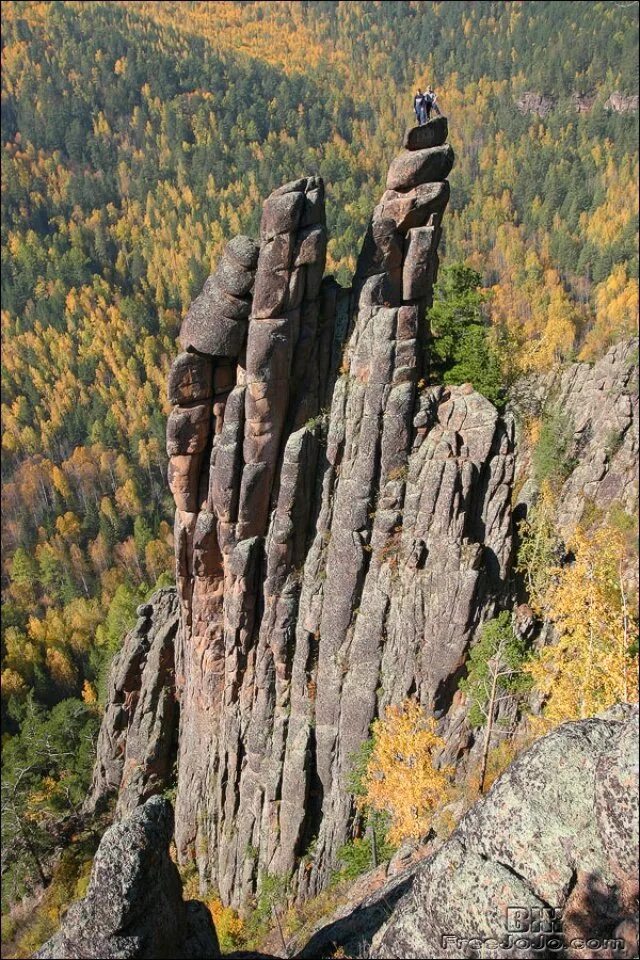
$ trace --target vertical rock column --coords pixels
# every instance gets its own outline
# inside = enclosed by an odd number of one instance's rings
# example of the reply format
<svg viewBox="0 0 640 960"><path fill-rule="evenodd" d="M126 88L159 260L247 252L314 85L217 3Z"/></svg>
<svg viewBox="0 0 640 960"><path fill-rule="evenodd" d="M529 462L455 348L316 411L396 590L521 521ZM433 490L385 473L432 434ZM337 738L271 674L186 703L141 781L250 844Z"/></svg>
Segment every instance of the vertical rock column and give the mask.
<svg viewBox="0 0 640 960"><path fill-rule="evenodd" d="M322 278L326 244L322 182L304 178L276 190L265 203L252 302L248 296L253 277L231 290L229 263L243 251L231 249L188 313L181 336L189 357L176 362L192 372L171 374L186 384L170 421L171 481L178 506L176 532L182 624L177 683L180 694L180 735L176 838L181 861L196 857L203 879L219 888L224 901L239 905L266 874L295 875L301 896L323 887L336 867L339 847L359 829L348 784L354 755L384 705L414 695L441 720L442 733L454 744L457 683L474 629L491 612L508 573L511 540L510 497L513 461L511 426L469 385L450 388L425 383L430 339L428 317L438 265L438 250L453 158L444 117L408 133L404 150L391 164L385 191L369 225L350 293ZM330 414L319 415L332 394ZM327 421L326 445L320 421Z"/></svg>
<svg viewBox="0 0 640 960"><path fill-rule="evenodd" d="M263 838L260 831L261 805L267 802L265 778L271 746L270 737L275 724L273 693L275 680L274 651L278 646L277 625L270 629L264 625L273 622L272 571L276 564L282 584L289 579L297 559L281 537L285 530L277 518L298 502L298 522L304 544L309 523L310 499L299 503L298 488L305 485L309 466L308 458L292 458L289 450L298 442L293 430L319 412L318 353L332 333L331 318L320 318L320 293L326 250L323 184L318 178L304 178L277 189L265 202L261 224L261 243L246 354L243 444L235 544L228 557L225 597L226 684L223 729L217 770L211 772L208 814L209 844L218 850L216 881L225 899L236 899L254 889L258 856ZM288 602L297 605L296 590Z"/></svg>
<svg viewBox="0 0 640 960"><path fill-rule="evenodd" d="M200 390L202 435L184 428L185 442L178 450L173 440L190 407L181 403L169 420L168 439L172 456L199 457L172 467L172 490L181 492L174 478L178 466L189 480L190 499L177 501L176 543L183 623L180 664L181 716L176 832L180 857L197 857L202 873L230 899L246 874L253 885L254 864L245 864L247 839L238 838L237 823L244 816L249 835L261 805L246 758L249 749L255 766L264 762L265 736L274 721L269 708L258 724L254 718L264 689L269 690L272 677L271 644L267 641L257 670L256 660L263 610L273 605L263 590L264 575L277 566L279 583L286 583L294 563L302 564L312 498L299 496L298 486L306 487L315 468L315 454L297 459L287 453L291 431L305 432L304 424L318 413L331 356L334 312L321 294L326 248L323 183L319 178L302 178L275 191L264 204L258 263L246 238L234 240L186 316L180 339L190 352L175 365L209 364L208 407ZM295 511L302 532L293 551L282 538L282 520L267 542L270 519L280 503L280 517ZM251 724L262 727L260 744L248 748ZM237 261L244 256L245 277L238 273ZM300 441L306 451L311 441Z"/></svg>
<svg viewBox="0 0 640 960"><path fill-rule="evenodd" d="M214 274L208 278L200 295L191 303L180 332L180 342L185 351L176 358L169 374L169 401L174 405L167 424L167 449L169 456L169 482L176 504L175 532L177 585L181 604L179 641L176 645L176 683L181 709L179 756L179 786L176 807L176 837L183 846L194 845L198 797L202 795L211 738L215 736L216 718L222 698L224 668L223 612L222 605L224 572L216 517L210 506L210 460L224 426L226 409L236 382L236 367L244 356L255 271L259 247L248 237L236 237L227 245Z"/></svg>
<svg viewBox="0 0 640 960"><path fill-rule="evenodd" d="M348 779L355 752L368 735L370 724L384 702L418 690L424 703L431 701L430 679L420 680L414 648L441 642L429 625L429 595L419 596L420 610L404 609L406 649L395 649L395 661L384 675L381 669L388 637L395 635L397 598L404 595L403 578L415 580L426 563L404 511L413 453L420 434L418 415L424 399L417 388L425 373L430 337L427 312L432 302L442 218L450 194L446 178L453 164L453 152L448 144L445 117L409 133L405 150L391 163L385 192L371 219L354 279L352 329L341 372L333 395L327 451L328 464L316 539L308 555L298 618L280 817L280 845L274 863L279 873L294 871L299 857L311 848L314 856L299 871L300 892L318 890L337 866L336 852L348 837L353 815ZM395 679L406 675L405 660L409 653L411 678L404 688ZM444 526L441 549L460 533Z"/></svg>

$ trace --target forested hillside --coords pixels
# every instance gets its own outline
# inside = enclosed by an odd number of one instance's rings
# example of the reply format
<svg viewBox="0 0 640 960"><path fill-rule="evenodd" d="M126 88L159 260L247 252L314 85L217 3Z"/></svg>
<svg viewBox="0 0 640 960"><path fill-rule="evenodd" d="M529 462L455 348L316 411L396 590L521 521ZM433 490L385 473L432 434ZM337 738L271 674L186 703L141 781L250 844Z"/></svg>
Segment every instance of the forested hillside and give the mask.
<svg viewBox="0 0 640 960"><path fill-rule="evenodd" d="M21 795L45 835L51 808L37 789L45 775L57 786L58 807L80 800L92 752L73 757L43 748L72 730L91 740L107 664L142 597L173 574L172 507L165 480L166 376L182 314L214 265L226 239L240 231L257 234L261 199L275 187L302 172L325 177L329 224L328 271L347 282L387 167L410 120L414 86L435 85L457 159L451 179L452 204L443 243L446 262L464 261L480 273L486 289L485 306L503 387L520 373L546 371L557 361L598 359L609 345L634 330L637 307L637 112L613 108L611 94L637 95L637 13L634 7L607 3L331 3L45 3L7 2L2 4L2 121L3 639L2 708L10 734L10 763L33 767ZM545 97L545 108L533 113L526 92Z"/></svg>

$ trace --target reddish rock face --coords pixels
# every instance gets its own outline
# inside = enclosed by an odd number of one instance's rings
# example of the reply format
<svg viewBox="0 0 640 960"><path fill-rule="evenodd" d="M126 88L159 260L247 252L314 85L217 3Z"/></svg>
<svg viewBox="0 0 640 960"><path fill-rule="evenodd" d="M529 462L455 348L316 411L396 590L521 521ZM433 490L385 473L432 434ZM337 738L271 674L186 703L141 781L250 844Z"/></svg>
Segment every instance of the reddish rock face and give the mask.
<svg viewBox="0 0 640 960"><path fill-rule="evenodd" d="M169 376L168 385L168 401L173 405L183 404L184 405L205 400L212 396L212 380L213 364L211 358L194 353L182 353L176 359L172 365Z"/></svg>
<svg viewBox="0 0 640 960"><path fill-rule="evenodd" d="M410 148L392 163L387 190L373 216L358 263L352 291L342 291L332 280L322 281L326 250L323 182L303 177L275 191L264 204L257 264L247 238L230 241L215 272L186 315L180 341L198 357L182 354L172 368L170 393L177 404L169 420L170 483L176 499L176 542L181 624L176 660L181 712L175 835L181 859L195 858L226 901L238 902L253 889L258 863L271 872L292 873L305 846L315 837L317 853L311 870L299 874L301 893L325 883L354 812L344 784L350 760L382 705L415 689L424 703L446 713L474 623L489 610L508 572L510 545L511 430L486 400L463 389L419 388L429 336L426 310L430 304L453 152L446 143L445 117L407 135ZM481 560L486 550L495 558L491 573Z"/></svg>
<svg viewBox="0 0 640 960"><path fill-rule="evenodd" d="M406 151L392 163L387 190L373 213L350 291L323 277L326 249L323 181L303 177L273 192L264 205L259 247L245 237L230 241L216 270L187 312L179 338L184 350L170 371L169 394L175 405L168 422L169 481L176 503L175 545L180 621L175 653L175 683L180 705L176 832L179 859L197 859L202 877L217 887L225 901L237 904L254 891L258 871L293 875L301 896L327 883L356 814L346 784L353 755L384 705L413 693L441 718L442 731L455 751L461 726L448 723L458 675L476 624L491 613L508 577L511 547L512 426L472 389L424 385L425 357L430 338L428 321L453 154L448 144L421 145L447 136L444 119L409 139L418 149ZM301 867L301 856L313 841L315 853L308 870Z"/></svg>

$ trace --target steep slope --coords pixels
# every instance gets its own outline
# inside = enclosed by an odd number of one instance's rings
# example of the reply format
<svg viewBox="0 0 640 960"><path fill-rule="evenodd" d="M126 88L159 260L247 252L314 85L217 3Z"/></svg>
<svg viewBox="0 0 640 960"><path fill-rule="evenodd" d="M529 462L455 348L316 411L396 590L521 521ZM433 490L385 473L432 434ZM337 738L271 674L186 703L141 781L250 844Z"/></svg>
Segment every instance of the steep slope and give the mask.
<svg viewBox="0 0 640 960"><path fill-rule="evenodd" d="M619 705L596 718L561 725L524 752L462 820L455 832L426 858L380 885L379 876L368 896L354 895L306 939L299 937L294 956L314 958L335 956L440 958L468 956L527 957L562 955L571 958L590 956L637 957L638 837L638 707ZM171 833L171 813L166 801L154 797L104 834L93 869L87 898L73 905L55 937L38 953L37 957L210 958L220 956L209 916L201 904L182 902L176 870L166 852Z"/></svg>

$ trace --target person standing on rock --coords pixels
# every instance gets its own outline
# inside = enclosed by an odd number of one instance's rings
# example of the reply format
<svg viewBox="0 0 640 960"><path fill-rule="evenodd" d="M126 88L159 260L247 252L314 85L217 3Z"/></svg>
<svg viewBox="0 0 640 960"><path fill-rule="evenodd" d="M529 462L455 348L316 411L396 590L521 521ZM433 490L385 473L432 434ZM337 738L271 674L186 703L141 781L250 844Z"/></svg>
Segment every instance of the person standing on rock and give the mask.
<svg viewBox="0 0 640 960"><path fill-rule="evenodd" d="M427 119L427 110L425 96L419 88L414 98L414 109L418 123L421 125L425 123Z"/></svg>
<svg viewBox="0 0 640 960"><path fill-rule="evenodd" d="M424 95L426 115L426 119L430 120L432 111L436 113L434 114L440 116L440 110L437 104L437 98L432 86L429 86L425 95Z"/></svg>

